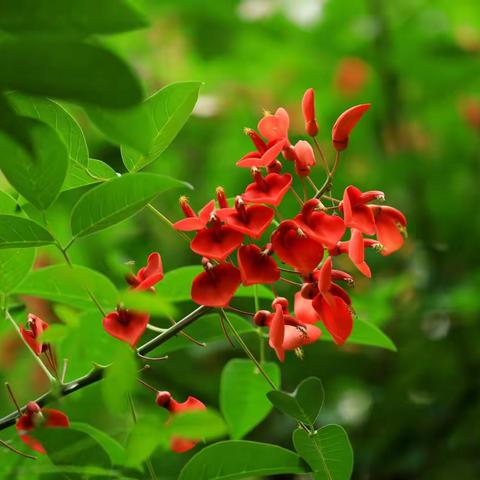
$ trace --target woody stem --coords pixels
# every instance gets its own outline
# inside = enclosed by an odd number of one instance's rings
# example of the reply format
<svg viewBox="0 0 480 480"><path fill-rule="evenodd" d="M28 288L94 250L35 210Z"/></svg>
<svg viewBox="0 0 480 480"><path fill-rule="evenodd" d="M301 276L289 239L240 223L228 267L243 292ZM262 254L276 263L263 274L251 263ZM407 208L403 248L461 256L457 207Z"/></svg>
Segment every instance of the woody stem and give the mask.
<svg viewBox="0 0 480 480"><path fill-rule="evenodd" d="M49 391L33 401L42 407L56 400L61 397L65 397L71 394L103 379L105 372L108 367L95 367L89 374L85 375L63 385L55 392ZM187 315L170 328L137 349L140 354L148 353L157 347L161 345L180 332L185 328L196 320L210 311L209 307L201 306ZM16 410L0 419L0 431L14 424L20 413ZM21 408L22 413L25 409L26 405Z"/></svg>

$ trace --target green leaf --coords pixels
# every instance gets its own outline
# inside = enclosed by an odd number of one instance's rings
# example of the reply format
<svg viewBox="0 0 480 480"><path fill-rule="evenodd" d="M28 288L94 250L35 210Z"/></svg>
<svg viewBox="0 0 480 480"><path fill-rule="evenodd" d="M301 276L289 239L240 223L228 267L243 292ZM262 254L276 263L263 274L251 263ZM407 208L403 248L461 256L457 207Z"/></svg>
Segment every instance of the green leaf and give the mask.
<svg viewBox="0 0 480 480"><path fill-rule="evenodd" d="M133 171L139 170L158 159L163 152L172 142L186 122L196 103L200 86L200 82L184 82L170 84L163 88L147 99L140 105L132 109L119 112L97 109L88 109L89 116L98 128L110 139L115 143L122 145L122 157L128 170Z"/></svg>
<svg viewBox="0 0 480 480"><path fill-rule="evenodd" d="M16 210L17 206L16 200L6 193L2 191L0 191L0 214L14 214Z"/></svg>
<svg viewBox="0 0 480 480"><path fill-rule="evenodd" d="M10 184L26 199L41 210L45 210L54 202L61 190L68 168L68 155L64 144L54 130L47 125L39 121L25 118L23 120L25 127L29 132L32 143L33 155L29 155L27 151L16 142L12 142L11 138L0 132L0 150L2 154L0 161L0 167Z"/></svg>
<svg viewBox="0 0 480 480"><path fill-rule="evenodd" d="M267 394L271 388L269 384L251 361L244 359L233 359L223 368L220 386L220 407L228 425L231 437L235 439L240 439L253 429L257 425L270 413L272 406L267 398ZM261 365L277 387L280 387L280 371L278 365L274 363L265 363Z"/></svg>
<svg viewBox="0 0 480 480"><path fill-rule="evenodd" d="M118 295L117 290L110 280L101 273L82 266L76 266L72 268L67 265L55 265L36 270L31 272L23 282L14 289L14 293L33 296L73 306L82 309L91 309L95 306L88 292L94 295L99 304L107 309L114 309Z"/></svg>
<svg viewBox="0 0 480 480"><path fill-rule="evenodd" d="M33 264L35 257L35 249L32 248L28 249L6 249L0 250L0 292L4 294L8 293L14 289L29 273Z"/></svg>
<svg viewBox="0 0 480 480"><path fill-rule="evenodd" d="M55 241L49 232L41 226L34 222L28 219L12 215L4 215L0 214L0 249L7 248L27 248L40 246L44 245L53 244Z"/></svg>
<svg viewBox="0 0 480 480"><path fill-rule="evenodd" d="M220 316L216 313L203 316L183 331L198 341L204 342L208 346L211 342L226 339L220 322ZM194 348L201 348L193 343L188 339L181 335L177 335L156 349L155 352L160 355L165 354L185 348L191 347ZM229 319L239 334L243 333L254 332L254 326L241 317L229 312Z"/></svg>
<svg viewBox="0 0 480 480"><path fill-rule="evenodd" d="M49 38L16 37L0 42L0 57L2 61L0 72L0 87L35 95L40 95L113 108L124 108L133 106L142 100L142 92L140 83L129 67L113 53L99 46L66 39L59 41Z"/></svg>
<svg viewBox="0 0 480 480"><path fill-rule="evenodd" d="M143 462L151 456L158 446L162 446L168 449L168 437L165 425L168 415L167 410L159 408L155 415L141 416L138 420L130 434L127 442L126 453L126 458L125 465L132 467L140 467Z"/></svg>
<svg viewBox="0 0 480 480"><path fill-rule="evenodd" d="M0 4L0 28L13 33L30 33L35 34L40 33L69 35L82 34L108 34L132 30L144 27L148 24L144 17L130 2L123 0L103 0L99 2L92 0L76 0L74 5L62 0L2 0Z"/></svg>
<svg viewBox="0 0 480 480"><path fill-rule="evenodd" d="M123 446L113 438L104 432L95 428L89 424L78 422L70 422L70 428L74 429L74 430L83 432L89 435L97 441L108 454L113 465L120 465L124 463L125 450Z"/></svg>
<svg viewBox="0 0 480 480"><path fill-rule="evenodd" d="M127 344L119 343L117 346L112 365L107 369L105 377L102 383L102 391L106 404L112 414L122 415L128 407L128 397L135 387L137 374L137 366L132 349Z"/></svg>
<svg viewBox="0 0 480 480"><path fill-rule="evenodd" d="M389 350L396 352L398 350L392 340L375 325L367 321L358 318L353 321L353 329L345 344L358 344L383 348ZM320 338L320 340L329 341L333 341L331 336L320 322L318 326L322 329L323 333Z"/></svg>
<svg viewBox="0 0 480 480"><path fill-rule="evenodd" d="M40 428L35 431L35 436L43 445L51 461L56 465L92 465L102 467L111 467L111 462L107 453L97 441L90 434L71 428Z"/></svg>
<svg viewBox="0 0 480 480"><path fill-rule="evenodd" d="M275 445L248 441L224 441L206 447L189 460L180 473L179 480L235 480L253 477L265 477L269 475L284 474L294 474L307 473L300 457L293 452Z"/></svg>
<svg viewBox="0 0 480 480"><path fill-rule="evenodd" d="M309 377L301 382L293 393L288 393L280 391L269 391L268 398L273 405L279 410L288 415L308 425L314 425L320 411L323 405L324 399L324 391L321 380L315 377Z"/></svg>
<svg viewBox="0 0 480 480"><path fill-rule="evenodd" d="M52 343L55 345L62 341L69 334L71 330L68 326L58 323L53 323L55 324L50 324L49 328L44 331L39 337L42 342Z"/></svg>
<svg viewBox="0 0 480 480"><path fill-rule="evenodd" d="M62 188L62 191L70 190L97 183L102 183L118 176L116 172L107 164L99 160L93 159L89 159L88 166L84 167L74 163L70 165L70 168Z"/></svg>
<svg viewBox="0 0 480 480"><path fill-rule="evenodd" d="M194 278L203 271L202 266L186 266L167 272L161 283L156 286L157 295L165 297L172 302L186 301L191 300L191 285ZM254 287L245 287L241 286L237 291L235 296L240 297L254 297ZM257 285L257 289L259 298L270 299L274 298L271 290L262 285Z"/></svg>
<svg viewBox="0 0 480 480"><path fill-rule="evenodd" d="M85 167L88 165L89 154L85 138L81 129L76 121L64 108L54 101L45 98L31 97L17 93L14 93L7 96L9 101L14 107L17 113L22 116L38 120L45 123L55 130L60 138L66 146L71 163L77 163Z"/></svg>
<svg viewBox="0 0 480 480"><path fill-rule="evenodd" d="M293 435L293 442L296 450L312 468L315 480L350 480L353 469L353 452L346 432L341 426L332 424L323 427L316 431L314 435L310 435L302 429L297 429Z"/></svg>
<svg viewBox="0 0 480 480"><path fill-rule="evenodd" d="M180 437L188 439L192 439L211 440L226 435L227 429L225 423L218 413L209 407L207 410L189 411L176 414L172 417L168 424L168 434L171 436Z"/></svg>
<svg viewBox="0 0 480 480"><path fill-rule="evenodd" d="M71 218L72 234L77 237L82 237L116 224L132 216L138 212L162 192L175 187L185 187L189 185L167 176L145 173L123 175L111 180L92 189L83 195L74 207Z"/></svg>
<svg viewBox="0 0 480 480"><path fill-rule="evenodd" d="M134 290L129 289L120 293L119 302L125 306L125 308L129 308L138 311L147 312L152 315L175 316L176 312L174 306L165 298L160 297L149 292Z"/></svg>

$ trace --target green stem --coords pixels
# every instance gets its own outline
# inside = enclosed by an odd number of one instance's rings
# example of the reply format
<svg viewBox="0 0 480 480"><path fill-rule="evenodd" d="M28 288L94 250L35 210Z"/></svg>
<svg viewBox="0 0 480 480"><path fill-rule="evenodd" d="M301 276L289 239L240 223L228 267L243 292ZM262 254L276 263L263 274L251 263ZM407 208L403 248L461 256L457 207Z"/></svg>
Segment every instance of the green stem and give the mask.
<svg viewBox="0 0 480 480"><path fill-rule="evenodd" d="M175 229L173 224L170 220L151 204L147 204L147 207L158 217L166 224L179 234L183 239L189 242L190 242L190 238L183 232Z"/></svg>
<svg viewBox="0 0 480 480"><path fill-rule="evenodd" d="M325 170L327 174L328 176L329 174L329 168L328 163L325 157L318 141L316 137L313 137L314 143L318 152L320 156Z"/></svg>

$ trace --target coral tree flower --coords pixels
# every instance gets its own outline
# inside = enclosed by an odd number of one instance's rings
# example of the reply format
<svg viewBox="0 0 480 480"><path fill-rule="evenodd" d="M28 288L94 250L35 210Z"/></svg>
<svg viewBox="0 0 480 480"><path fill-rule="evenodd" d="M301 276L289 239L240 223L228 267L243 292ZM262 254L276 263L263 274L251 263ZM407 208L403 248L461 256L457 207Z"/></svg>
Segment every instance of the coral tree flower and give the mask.
<svg viewBox="0 0 480 480"><path fill-rule="evenodd" d="M271 255L273 253L268 245L263 251L256 245L244 245L238 249L237 257L243 285L247 286L257 284L269 284L274 283L280 279L280 271L275 261Z"/></svg>
<svg viewBox="0 0 480 480"><path fill-rule="evenodd" d="M313 88L308 88L305 93L302 100L302 111L305 124L305 130L309 136L314 137L318 134L319 129L315 114L314 92Z"/></svg>
<svg viewBox="0 0 480 480"><path fill-rule="evenodd" d="M271 237L273 250L281 261L293 267L300 272L310 272L314 270L323 258L323 248L322 244L311 238L301 229L300 229L295 221L291 220L286 220L281 223Z"/></svg>
<svg viewBox="0 0 480 480"><path fill-rule="evenodd" d="M162 260L160 254L156 252L152 252L147 259L147 266L141 268L136 275L132 274L127 277L127 281L133 288L133 289L142 291L152 289L155 284L162 280L164 275L163 273Z"/></svg>
<svg viewBox="0 0 480 480"><path fill-rule="evenodd" d="M254 182L248 185L242 197L245 202L254 203L264 203L275 206L278 206L287 192L291 185L293 180L290 174L285 174L271 173L264 177L261 174L260 170L253 168L252 171Z"/></svg>
<svg viewBox="0 0 480 480"><path fill-rule="evenodd" d="M311 169L315 164L315 156L313 150L311 146L308 142L304 140L299 140L293 148L293 154L295 169L295 171L299 177L304 177L309 175Z"/></svg>
<svg viewBox="0 0 480 480"><path fill-rule="evenodd" d="M20 327L20 331L22 336L25 341L36 355L39 356L45 351L49 348L48 344L42 342L38 340L41 335L50 325L35 315L30 313L27 320L25 329L22 324Z"/></svg>
<svg viewBox="0 0 480 480"><path fill-rule="evenodd" d="M246 168L257 167L268 167L274 163L278 156L284 148L285 140L281 139L273 142L268 147L263 153L257 151L248 153L239 160L236 164L237 166Z"/></svg>
<svg viewBox="0 0 480 480"><path fill-rule="evenodd" d="M370 108L371 104L360 104L362 105L357 105L350 108L341 114L336 121L332 129L332 139L334 148L339 152L345 150L348 146L350 133L368 109Z"/></svg>
<svg viewBox="0 0 480 480"><path fill-rule="evenodd" d="M69 427L69 422L68 418L65 414L58 410L47 408L42 408L36 403L32 401L28 403L24 412L18 419L16 423L16 428L20 438L27 446L39 453L45 454L46 451L42 444L32 434L36 428L62 427L65 428Z"/></svg>
<svg viewBox="0 0 480 480"><path fill-rule="evenodd" d="M278 108L274 114L266 112L263 118L258 122L258 131L269 141L286 140L286 146L289 144L288 140L289 118L287 111L283 108Z"/></svg>
<svg viewBox="0 0 480 480"><path fill-rule="evenodd" d="M149 315L146 313L137 312L119 307L118 306L117 310L106 315L103 320L103 327L106 332L112 336L120 340L129 344L132 348L135 347L147 327L149 320Z"/></svg>
<svg viewBox="0 0 480 480"><path fill-rule="evenodd" d="M167 409L170 413L170 417L166 424L170 421L173 416L182 413L192 411L206 410L206 406L199 400L191 395L185 401L181 403L172 398L171 394L169 392L161 391L156 395L156 402L159 406ZM188 439L181 437L172 437L170 447L173 452L179 453L183 453L192 449L198 444L199 440Z"/></svg>
<svg viewBox="0 0 480 480"><path fill-rule="evenodd" d="M241 283L241 275L239 270L231 264L221 264L214 267L208 260L204 260L204 265L205 271L196 276L192 283L191 294L192 300L198 304L213 307L223 307L227 306Z"/></svg>
<svg viewBox="0 0 480 480"><path fill-rule="evenodd" d="M386 206L371 206L375 220L375 226L377 238L382 246L380 253L383 255L388 255L401 248L404 240L403 238L402 231L406 228L407 222L405 216L398 210L392 207Z"/></svg>
<svg viewBox="0 0 480 480"><path fill-rule="evenodd" d="M178 221L173 225L176 230L183 231L195 231L204 228L210 220L210 218L215 209L215 202L212 200L200 210L199 214L197 215L190 206L186 197L182 196L179 201L181 207L184 213L186 218Z"/></svg>

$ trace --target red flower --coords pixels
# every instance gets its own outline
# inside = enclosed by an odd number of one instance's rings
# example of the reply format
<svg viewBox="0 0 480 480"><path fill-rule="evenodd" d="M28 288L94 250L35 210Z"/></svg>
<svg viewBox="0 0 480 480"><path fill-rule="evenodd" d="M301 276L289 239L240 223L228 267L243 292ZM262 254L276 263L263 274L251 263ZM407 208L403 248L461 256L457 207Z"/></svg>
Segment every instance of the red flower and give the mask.
<svg viewBox="0 0 480 480"><path fill-rule="evenodd" d="M366 204L374 200L384 200L384 193L380 191L370 191L362 193L359 189L351 185L345 189L341 206L344 217L344 222L347 227L355 228L367 235L371 235L375 234L375 220L372 209Z"/></svg>
<svg viewBox="0 0 480 480"><path fill-rule="evenodd" d="M163 270L161 257L159 253L154 252L149 255L147 262L147 266L140 269L136 275L131 274L127 278L127 282L136 290L147 290L153 288L154 285L163 279Z"/></svg>
<svg viewBox="0 0 480 480"><path fill-rule="evenodd" d="M298 176L303 177L308 176L310 173L311 167L315 165L315 158L313 150L310 144L306 141L300 139L293 148L293 154L294 158L295 170Z"/></svg>
<svg viewBox="0 0 480 480"><path fill-rule="evenodd" d="M314 324L320 321L320 317L316 310L312 306L312 298L307 298L300 292L295 293L294 300L294 309L295 317L301 322L305 324Z"/></svg>
<svg viewBox="0 0 480 480"><path fill-rule="evenodd" d="M46 452L42 444L30 434L37 428L61 427L65 428L69 427L69 421L67 416L60 411L48 408L41 408L36 402L29 402L24 413L19 417L16 423L16 428L20 438L28 447L40 453L45 454Z"/></svg>
<svg viewBox="0 0 480 480"><path fill-rule="evenodd" d="M373 214L375 219L375 223L377 238L383 248L379 251L384 255L388 255L401 248L404 240L402 233L407 224L405 216L398 210L392 207L386 206L372 206Z"/></svg>
<svg viewBox="0 0 480 480"><path fill-rule="evenodd" d="M338 152L346 149L348 145L350 132L356 125L366 111L370 108L371 104L362 104L350 108L341 114L336 121L332 129L332 134L333 146Z"/></svg>
<svg viewBox="0 0 480 480"><path fill-rule="evenodd" d="M281 139L283 140L274 141L270 146L270 142L268 145L268 149L261 153L257 151L248 153L241 158L236 164L236 166L249 168L254 167L267 167L274 163L278 156L284 148L285 140Z"/></svg>
<svg viewBox="0 0 480 480"><path fill-rule="evenodd" d="M231 264L221 264L214 267L209 263L205 262L205 271L196 276L192 283L191 296L193 301L201 305L216 307L223 307L227 306L241 283L241 275L239 270Z"/></svg>
<svg viewBox="0 0 480 480"><path fill-rule="evenodd" d="M269 141L284 140L288 143L289 116L287 112L284 108L278 108L274 114L266 113L264 117L258 122L258 129L263 136Z"/></svg>
<svg viewBox="0 0 480 480"><path fill-rule="evenodd" d="M263 205L257 205L245 206L243 199L238 195L235 200L235 210L231 213L227 213L223 219L225 223L235 230L256 239L260 238L261 236L270 225L274 217L275 213L273 209Z"/></svg>
<svg viewBox="0 0 480 480"><path fill-rule="evenodd" d="M274 259L272 258L269 246L263 251L257 246L252 244L243 246L237 251L237 256L243 285L264 284L269 284L274 283L280 279L280 271Z"/></svg>
<svg viewBox="0 0 480 480"><path fill-rule="evenodd" d="M320 243L306 235L293 220L282 221L277 229L272 235L271 239L274 252L281 260L301 272L310 272L314 270L323 258L323 247Z"/></svg>
<svg viewBox="0 0 480 480"><path fill-rule="evenodd" d="M282 363L285 358L285 353L283 348L283 344L285 332L285 326L284 309L286 311L286 307L282 301L287 299L279 298L274 300L272 305L274 312L269 319L269 345L275 351L278 358Z"/></svg>
<svg viewBox="0 0 480 480"><path fill-rule="evenodd" d="M117 308L117 310L106 315L103 321L103 327L108 334L120 340L129 344L133 349L144 332L149 322L149 315L145 313L141 313L121 308Z"/></svg>
<svg viewBox="0 0 480 480"><path fill-rule="evenodd" d="M175 414L191 411L206 410L206 406L200 400L190 395L185 402L180 403L173 399L169 392L158 392L156 399L156 403L160 406L166 408L171 413L170 418L167 422L168 423ZM192 449L197 445L198 440L187 439L180 437L172 437L170 448L173 452L182 453Z"/></svg>
<svg viewBox="0 0 480 480"><path fill-rule="evenodd" d="M254 178L254 182L248 185L242 197L244 201L252 203L266 203L277 207L292 184L292 176L288 173L283 175L276 173L269 173L266 177L262 177L260 170L256 169L252 169L252 174Z"/></svg>
<svg viewBox="0 0 480 480"><path fill-rule="evenodd" d="M192 231L199 230L205 227L210 220L210 218L215 209L215 204L214 200L212 200L200 210L199 215L196 214L190 206L186 197L180 197L180 204L186 218L178 221L173 225L176 230L185 231Z"/></svg>
<svg viewBox="0 0 480 480"><path fill-rule="evenodd" d="M38 339L43 332L49 327L49 324L41 319L35 315L30 313L27 320L26 327L25 329L22 324L20 327L20 331L23 338L32 350L38 357L43 352L48 349L48 344L38 341Z"/></svg>
<svg viewBox="0 0 480 480"><path fill-rule="evenodd" d="M318 134L319 129L315 114L314 92L313 88L308 88L305 93L302 100L302 111L305 123L305 130L309 136L314 137Z"/></svg>
<svg viewBox="0 0 480 480"><path fill-rule="evenodd" d="M332 282L333 274L341 276L344 272L333 271L331 257L329 257L318 272L318 288L319 292L313 299L312 305L319 315L323 324L332 337L336 344L341 345L345 342L352 330L353 324L352 313L350 307L350 299L344 290L340 287ZM347 278L352 278L345 274Z"/></svg>
<svg viewBox="0 0 480 480"><path fill-rule="evenodd" d="M339 216L327 214L320 209L320 202L316 198L306 201L302 209L301 213L296 216L294 220L298 225L308 236L324 245L328 248L333 248L342 237L345 231L345 226L344 222Z"/></svg>
<svg viewBox="0 0 480 480"><path fill-rule="evenodd" d="M244 234L228 225L221 225L219 218L215 216L211 223L211 227L200 230L190 244L191 250L200 255L222 262L243 242Z"/></svg>

